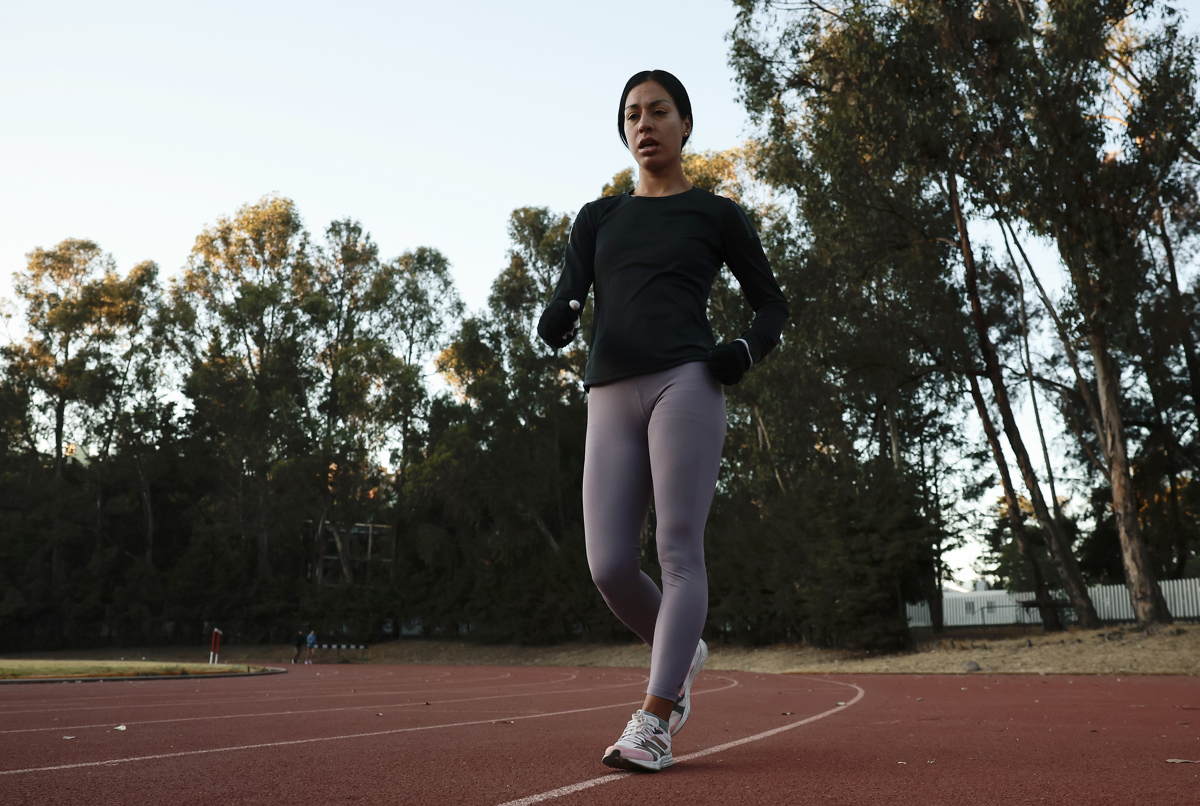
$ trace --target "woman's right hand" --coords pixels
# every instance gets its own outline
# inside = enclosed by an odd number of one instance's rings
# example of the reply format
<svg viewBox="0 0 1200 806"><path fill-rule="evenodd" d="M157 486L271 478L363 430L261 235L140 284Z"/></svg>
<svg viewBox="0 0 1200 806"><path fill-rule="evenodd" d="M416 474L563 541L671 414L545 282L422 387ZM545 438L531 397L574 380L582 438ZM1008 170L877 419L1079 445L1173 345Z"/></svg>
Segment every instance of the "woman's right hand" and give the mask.
<svg viewBox="0 0 1200 806"><path fill-rule="evenodd" d="M555 349L560 349L566 346L573 340L580 325L578 314L581 308L580 302L575 300L567 301L559 299L554 299L541 315L538 325L538 333L540 337L546 344Z"/></svg>

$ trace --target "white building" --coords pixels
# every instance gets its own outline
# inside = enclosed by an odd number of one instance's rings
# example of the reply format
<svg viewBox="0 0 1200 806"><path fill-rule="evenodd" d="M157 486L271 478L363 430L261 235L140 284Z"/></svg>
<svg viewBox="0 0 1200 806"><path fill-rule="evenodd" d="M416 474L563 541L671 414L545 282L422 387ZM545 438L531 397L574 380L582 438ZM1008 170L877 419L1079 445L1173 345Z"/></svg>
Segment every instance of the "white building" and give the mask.
<svg viewBox="0 0 1200 806"><path fill-rule="evenodd" d="M985 581L977 579L972 590L961 590L954 586L943 587L943 624L948 627L1042 624L1038 608L1026 604L1036 599L1034 593L989 590ZM1177 619L1200 619L1200 578L1163 581L1159 583L1172 616ZM1105 621L1118 622L1136 620L1127 589L1122 585L1090 586L1089 594L1100 618ZM932 622L928 602L907 605L909 628L931 628ZM1064 606L1060 611L1064 623L1072 623L1076 620L1073 609ZM1054 601L1066 601L1065 591L1057 590L1050 593Z"/></svg>

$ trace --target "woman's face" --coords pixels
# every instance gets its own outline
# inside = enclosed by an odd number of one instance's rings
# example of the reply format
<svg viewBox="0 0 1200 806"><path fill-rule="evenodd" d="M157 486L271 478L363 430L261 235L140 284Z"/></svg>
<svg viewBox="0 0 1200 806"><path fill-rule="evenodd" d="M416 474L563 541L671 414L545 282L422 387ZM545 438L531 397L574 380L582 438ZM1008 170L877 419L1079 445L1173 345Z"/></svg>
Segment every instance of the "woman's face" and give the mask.
<svg viewBox="0 0 1200 806"><path fill-rule="evenodd" d="M691 119L682 119L676 106L669 93L658 82L648 81L633 88L626 97L624 111L624 131L630 150L641 169L651 173L657 173L680 161L683 137L691 130Z"/></svg>

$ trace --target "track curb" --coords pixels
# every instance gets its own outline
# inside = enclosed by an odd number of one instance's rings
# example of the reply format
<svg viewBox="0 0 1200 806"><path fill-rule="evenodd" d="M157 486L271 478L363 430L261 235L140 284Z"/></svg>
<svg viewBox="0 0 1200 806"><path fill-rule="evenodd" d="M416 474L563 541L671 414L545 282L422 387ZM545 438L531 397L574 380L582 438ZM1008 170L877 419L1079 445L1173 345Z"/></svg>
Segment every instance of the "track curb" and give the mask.
<svg viewBox="0 0 1200 806"><path fill-rule="evenodd" d="M103 682L135 682L161 680L198 680L216 678L249 677L286 674L288 670L284 668L272 667L264 667L258 672L228 672L197 674L110 676L43 678L24 678L0 680L1 685L68 683Z"/></svg>

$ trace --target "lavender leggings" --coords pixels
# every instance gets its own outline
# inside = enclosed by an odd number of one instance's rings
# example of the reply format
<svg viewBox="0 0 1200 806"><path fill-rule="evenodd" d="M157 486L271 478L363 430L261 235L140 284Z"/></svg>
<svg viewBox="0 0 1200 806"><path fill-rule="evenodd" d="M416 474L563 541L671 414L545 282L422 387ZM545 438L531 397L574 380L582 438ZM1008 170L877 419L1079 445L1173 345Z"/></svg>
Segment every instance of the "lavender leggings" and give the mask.
<svg viewBox="0 0 1200 806"><path fill-rule="evenodd" d="M674 700L683 684L706 619L708 590L703 547L704 526L715 490L726 426L724 390L700 361L667 370L592 387L589 393L583 492L586 549L593 580L613 613L653 648L648 694ZM641 569L639 539L652 493L657 517L656 541L663 582L662 592Z"/></svg>

